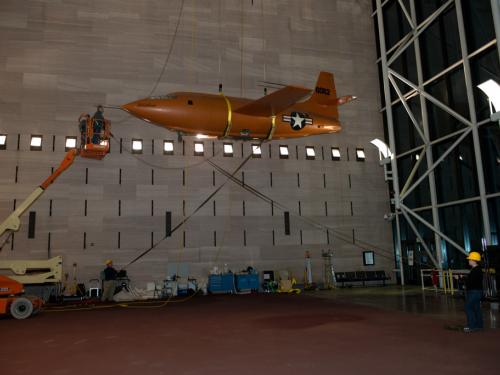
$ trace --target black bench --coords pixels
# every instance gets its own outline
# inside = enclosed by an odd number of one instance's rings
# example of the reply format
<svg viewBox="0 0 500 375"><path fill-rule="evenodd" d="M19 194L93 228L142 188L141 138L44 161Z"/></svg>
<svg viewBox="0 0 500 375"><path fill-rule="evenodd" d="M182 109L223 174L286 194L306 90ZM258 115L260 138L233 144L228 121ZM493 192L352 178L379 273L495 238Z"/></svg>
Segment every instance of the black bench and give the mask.
<svg viewBox="0 0 500 375"><path fill-rule="evenodd" d="M390 280L390 277L382 270L377 271L366 271L344 272L336 272L335 274L336 282L341 284L342 288L347 284L353 284L351 283L361 282L362 286L366 286L366 282L375 281L381 281L383 286L385 286L387 280Z"/></svg>

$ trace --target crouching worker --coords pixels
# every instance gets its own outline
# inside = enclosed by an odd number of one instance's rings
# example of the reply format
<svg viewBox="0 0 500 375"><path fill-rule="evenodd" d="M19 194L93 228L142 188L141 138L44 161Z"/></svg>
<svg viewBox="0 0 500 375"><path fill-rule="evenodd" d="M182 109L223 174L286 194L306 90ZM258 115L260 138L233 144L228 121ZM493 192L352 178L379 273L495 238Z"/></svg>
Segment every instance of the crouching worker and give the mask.
<svg viewBox="0 0 500 375"><path fill-rule="evenodd" d="M477 252L470 252L469 256L467 257L469 265L472 267L470 272L467 277L465 285L466 287L466 296L465 307L467 318L467 325L464 329L464 332L468 333L483 329L483 320L481 310L481 300L483 296L483 273L479 263L481 260L481 255Z"/></svg>
<svg viewBox="0 0 500 375"><path fill-rule="evenodd" d="M116 286L116 281L118 272L116 270L113 266L112 260L105 261L106 267L102 273L103 275L103 292L102 296L101 301L105 302L106 301L113 301L113 297L115 292Z"/></svg>

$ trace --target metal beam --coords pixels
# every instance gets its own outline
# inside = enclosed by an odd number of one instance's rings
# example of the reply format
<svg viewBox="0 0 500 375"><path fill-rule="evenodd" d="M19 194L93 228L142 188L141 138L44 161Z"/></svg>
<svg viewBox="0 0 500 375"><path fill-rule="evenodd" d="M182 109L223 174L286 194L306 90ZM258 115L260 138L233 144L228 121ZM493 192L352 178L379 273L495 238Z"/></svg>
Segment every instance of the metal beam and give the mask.
<svg viewBox="0 0 500 375"><path fill-rule="evenodd" d="M442 265L436 259L432 254L431 250L428 247L415 225L409 216L402 207L401 211L411 228L417 237L420 241L426 252L430 258L436 268L441 269L442 269Z"/></svg>
<svg viewBox="0 0 500 375"><path fill-rule="evenodd" d="M416 25L410 16L405 6L402 1L403 0L398 0L398 2L409 24L412 29L415 29Z"/></svg>
<svg viewBox="0 0 500 375"><path fill-rule="evenodd" d="M481 198L478 196L474 197L468 198L437 204L436 206L437 208L441 208L448 207L465 203L469 203L473 202L480 201ZM422 211L429 210L433 207L431 206L420 206L422 207L412 208L413 212L418 212ZM496 193L486 195L486 200L493 198L500 197L500 192Z"/></svg>
<svg viewBox="0 0 500 375"><path fill-rule="evenodd" d="M396 213L396 231L397 239L396 256L398 253L398 249L399 251L399 263L400 273L401 285L404 286L405 284L404 271L402 247L401 246L401 238L400 223L399 214L397 210Z"/></svg>
<svg viewBox="0 0 500 375"><path fill-rule="evenodd" d="M435 227L420 216L418 215L409 208L403 204L401 204L401 208L402 212L406 212L413 216L414 217L423 224L433 231L436 232L445 240L464 254L468 256L468 253L463 247L459 245L449 237L436 228Z"/></svg>
<svg viewBox="0 0 500 375"><path fill-rule="evenodd" d="M468 130L470 128L464 128L436 139L430 142L429 141L429 145L433 145L454 137ZM412 154L416 152L420 152L427 145L421 145L409 150L402 153L396 155L395 157L399 159L400 158L405 157ZM491 121L488 117L487 119L483 120L477 124L479 128L480 127L491 123Z"/></svg>
<svg viewBox="0 0 500 375"><path fill-rule="evenodd" d="M401 195L404 195L406 191L409 187L421 163L426 152L426 151L427 150L423 149L419 156L419 157L417 161L413 167L407 180L401 191Z"/></svg>
<svg viewBox="0 0 500 375"><path fill-rule="evenodd" d="M381 0L376 0L377 12L377 19L381 60L382 76L385 102L387 103L386 116L389 139L389 148L393 154L391 157L391 167L393 179L392 181L396 211L399 209L400 198L399 185L399 181L397 165L397 159L393 156L396 152L396 145L394 132L392 108L390 104L391 100L390 95L390 88L388 76L387 53L386 48L382 5ZM401 248L401 240L399 236L397 247ZM403 280L403 273L400 278Z"/></svg>
<svg viewBox="0 0 500 375"><path fill-rule="evenodd" d="M401 101L412 123L416 129L420 136L424 142L424 143L428 143L428 137L425 136L416 119L408 105L406 101L403 97L399 88L393 77L390 74L388 77L393 87Z"/></svg>
<svg viewBox="0 0 500 375"><path fill-rule="evenodd" d="M500 62L500 0L491 0L492 14L493 18L496 37L497 49L498 56Z"/></svg>
<svg viewBox="0 0 500 375"><path fill-rule="evenodd" d="M463 64L463 58L449 66L432 77L423 82L423 86L426 86L434 82L438 79L445 75L449 72L455 69ZM475 51L469 54L469 59L481 53L497 43L497 39L494 39L479 48ZM416 90L412 89L402 95L407 99L417 94ZM396 104L401 100L397 98L392 101L392 105ZM385 107L381 107L381 112L385 111ZM376 61L379 62L380 58Z"/></svg>
<svg viewBox="0 0 500 375"><path fill-rule="evenodd" d="M484 179L484 174L478 128L477 123L477 118L476 114L472 80L469 61L466 37L461 0L455 0L459 34L462 55L464 62L464 72L466 88L468 103L472 126L472 134L475 158L476 165L477 179L481 201L481 206L484 236L486 240L486 244L490 245L492 242L488 208L486 198L486 191Z"/></svg>
<svg viewBox="0 0 500 375"><path fill-rule="evenodd" d="M401 198L402 199L406 198L416 187L421 182L443 161L454 148L458 146L466 136L473 130L469 128L446 150L436 162L430 166L428 166L428 170L409 188Z"/></svg>
<svg viewBox="0 0 500 375"><path fill-rule="evenodd" d="M452 4L454 0L450 0L439 8L425 20L417 26L417 30L409 40L409 41L399 47L394 53L388 61L387 64L390 65L412 44L415 39L433 23L435 19L439 16Z"/></svg>
<svg viewBox="0 0 500 375"><path fill-rule="evenodd" d="M423 89L418 87L413 83L398 73L391 69L389 69L389 73L416 90L419 94L423 96L437 106L464 124L468 126L472 126L471 120L470 121L453 110L451 108L423 90Z"/></svg>
<svg viewBox="0 0 500 375"><path fill-rule="evenodd" d="M437 206L437 197L434 170L431 170L428 175L429 189L432 208L432 213L433 223L436 228L440 230L439 212ZM414 44L415 55L416 59L418 87L423 90L424 86L424 79L419 38L417 37ZM430 131L426 100L424 96L420 95L420 103L424 133L429 140L430 138ZM440 249L441 239L438 233L434 231L434 240L436 252L436 256L441 268L442 268L442 254ZM431 143L427 142L424 149L426 152L426 158L427 166L430 166L434 164L433 152ZM416 9L414 0L410 0L411 12L413 19L416 20Z"/></svg>

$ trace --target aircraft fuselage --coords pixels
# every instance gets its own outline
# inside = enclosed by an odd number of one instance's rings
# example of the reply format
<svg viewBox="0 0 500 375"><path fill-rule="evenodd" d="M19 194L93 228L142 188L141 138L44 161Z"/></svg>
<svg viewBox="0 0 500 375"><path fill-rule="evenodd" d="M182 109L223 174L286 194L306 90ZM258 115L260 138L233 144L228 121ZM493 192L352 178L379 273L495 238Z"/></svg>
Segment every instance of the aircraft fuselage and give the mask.
<svg viewBox="0 0 500 375"><path fill-rule="evenodd" d="M314 113L314 109L308 102L300 102L274 115L274 130L273 126L273 116L259 116L243 114L234 112L253 101L249 99L228 97L221 95L186 92L177 92L167 95L142 99L123 105L122 108L140 119L159 126L186 134L202 134L210 136L238 138L261 139L269 139L270 133L272 139L297 138L312 135L332 133L340 131L341 127L337 116L325 116Z"/></svg>

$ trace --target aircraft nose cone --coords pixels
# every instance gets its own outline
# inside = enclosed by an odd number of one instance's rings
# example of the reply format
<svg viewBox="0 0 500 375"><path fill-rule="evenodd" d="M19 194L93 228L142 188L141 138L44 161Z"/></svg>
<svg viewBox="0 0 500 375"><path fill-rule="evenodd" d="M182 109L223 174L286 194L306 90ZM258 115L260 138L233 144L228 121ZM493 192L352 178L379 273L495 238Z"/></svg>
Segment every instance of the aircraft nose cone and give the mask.
<svg viewBox="0 0 500 375"><path fill-rule="evenodd" d="M128 112L135 115L137 113L138 113L141 107L140 102L141 104L142 100L137 100L139 101L135 101L122 105L121 108Z"/></svg>
<svg viewBox="0 0 500 375"><path fill-rule="evenodd" d="M146 121L152 121L151 116L154 114L156 105L155 103L148 99L142 99L125 104L121 106L122 109L128 112L132 115Z"/></svg>

